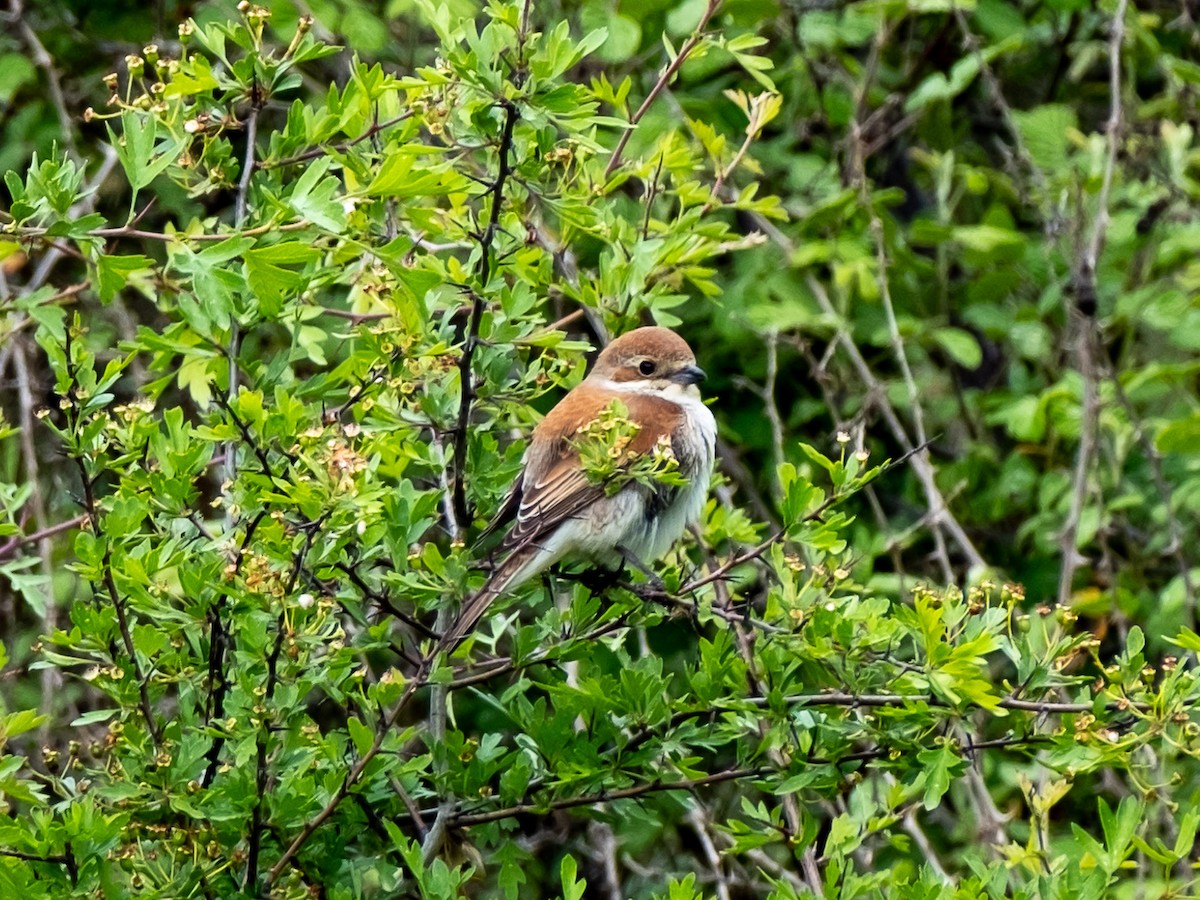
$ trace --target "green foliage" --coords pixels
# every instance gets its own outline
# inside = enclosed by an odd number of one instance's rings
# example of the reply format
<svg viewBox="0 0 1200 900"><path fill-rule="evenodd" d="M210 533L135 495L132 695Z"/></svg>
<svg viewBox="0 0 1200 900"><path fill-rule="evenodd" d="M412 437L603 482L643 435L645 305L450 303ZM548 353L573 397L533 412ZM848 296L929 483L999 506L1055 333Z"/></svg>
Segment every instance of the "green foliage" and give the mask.
<svg viewBox="0 0 1200 900"><path fill-rule="evenodd" d="M856 2L830 9L772 3L463 3L329 4L199 8L169 36L140 36L116 74L79 29L122 42L150 27L116 7L90 21L19 9L0 47L7 200L0 243L0 586L0 678L0 892L5 896L486 896L1063 897L1194 892L1200 744L1195 597L1196 409L1196 62L1178 11L1061 3ZM698 531L655 567L662 582L581 579L569 568L501 599L462 650L431 673L417 663L452 609L483 582L488 560L474 538L507 495L531 425L583 373L591 347L649 320L681 329L714 377L722 466ZM617 406L577 435L587 471L608 488L679 480L668 446L625 465L634 430Z"/></svg>
<svg viewBox="0 0 1200 900"><path fill-rule="evenodd" d="M653 490L659 485L679 487L688 483L681 473L669 439L661 438L648 452L637 454L630 446L640 431L639 427L628 419L628 410L620 400L613 400L600 416L580 428L571 443L578 451L583 472L591 483L602 486L606 495L613 496L631 483L637 483Z"/></svg>

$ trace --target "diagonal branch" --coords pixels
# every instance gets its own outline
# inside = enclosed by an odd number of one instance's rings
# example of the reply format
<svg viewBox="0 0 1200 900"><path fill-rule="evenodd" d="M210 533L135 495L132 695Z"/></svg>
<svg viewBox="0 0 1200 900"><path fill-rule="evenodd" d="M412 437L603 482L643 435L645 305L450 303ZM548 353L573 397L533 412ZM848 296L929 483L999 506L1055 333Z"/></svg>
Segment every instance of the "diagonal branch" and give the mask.
<svg viewBox="0 0 1200 900"><path fill-rule="evenodd" d="M629 126L622 134L605 169L605 179L609 178L621 162L623 153L636 127L660 93L664 90L702 40L708 23L719 7L721 0L708 0L705 9L695 30L663 71L645 99L629 120Z"/></svg>

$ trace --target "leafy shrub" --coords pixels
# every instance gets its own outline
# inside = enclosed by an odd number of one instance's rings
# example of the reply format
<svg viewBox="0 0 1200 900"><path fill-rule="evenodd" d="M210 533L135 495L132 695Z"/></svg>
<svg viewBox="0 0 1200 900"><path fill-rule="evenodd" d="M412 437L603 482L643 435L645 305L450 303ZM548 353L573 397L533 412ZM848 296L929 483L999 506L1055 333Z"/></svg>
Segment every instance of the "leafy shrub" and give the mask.
<svg viewBox="0 0 1200 900"><path fill-rule="evenodd" d="M562 20L522 3L423 7L403 27L429 44L414 65L380 65L337 48L324 35L332 24L382 52L386 21L357 6L297 21L246 3L232 19L208 8L172 41L132 55L85 118L108 139L84 165L79 135L7 173L6 261L21 286L3 297L4 366L15 372L6 455L0 568L10 588L11 665L0 731L0 884L10 896L582 896L586 884L633 896L1098 896L1110 890L1192 889L1197 737L1194 615L1189 556L1194 391L1187 328L1193 181L1192 76L1179 36L1131 10L857 3L836 11L713 3L612 13L590 2ZM458 654L429 672L419 662L457 604L482 582L487 553L473 538L504 498L535 417L583 375L589 345L649 319L681 328L716 375L724 463L701 527L659 569L662 585L624 577L605 587L567 570L505 598ZM1067 78L1083 99L1007 106L1043 47L1088 53ZM1133 126L1156 121L1164 155L1135 143ZM1132 106L1161 68L1166 87Z"/></svg>

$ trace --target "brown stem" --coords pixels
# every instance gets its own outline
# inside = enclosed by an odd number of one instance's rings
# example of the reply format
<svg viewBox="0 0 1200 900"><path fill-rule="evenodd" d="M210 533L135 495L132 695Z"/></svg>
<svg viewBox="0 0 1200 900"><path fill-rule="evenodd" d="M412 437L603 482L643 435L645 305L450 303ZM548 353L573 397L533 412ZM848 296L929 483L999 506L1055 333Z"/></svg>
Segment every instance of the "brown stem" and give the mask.
<svg viewBox="0 0 1200 900"><path fill-rule="evenodd" d="M630 117L629 126L622 134L605 169L605 179L609 178L613 172L620 164L624 150L636 127L655 100L671 81L689 56L702 41L706 26L719 7L721 0L708 0L700 21L692 34L661 74L649 93L634 115Z"/></svg>

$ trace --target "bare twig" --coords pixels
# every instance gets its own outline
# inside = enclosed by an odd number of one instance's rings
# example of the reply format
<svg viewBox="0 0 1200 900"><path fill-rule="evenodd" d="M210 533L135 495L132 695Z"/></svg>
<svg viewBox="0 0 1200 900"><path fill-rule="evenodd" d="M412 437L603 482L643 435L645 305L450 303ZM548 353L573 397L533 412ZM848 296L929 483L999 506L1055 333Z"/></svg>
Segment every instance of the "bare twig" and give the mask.
<svg viewBox="0 0 1200 900"><path fill-rule="evenodd" d="M266 827L264 815L266 797L270 780L269 753L269 738L276 725L270 721L270 713L264 713L256 738L255 799L248 842L246 873L243 888L249 894L257 893L257 887L262 836ZM278 667L287 631L287 610L285 605L277 615L275 640L266 660L267 674L261 701L264 709L270 709L272 700L279 683ZM303 569L305 560L315 540L321 532L323 518L306 526L304 543L296 553L288 580L282 595L285 604L292 594Z"/></svg>
<svg viewBox="0 0 1200 900"><path fill-rule="evenodd" d="M305 219L288 223L269 222L253 228L233 231L192 234L181 232L153 232L129 226L122 226L98 228L87 233L92 237L117 238L130 238L163 242L170 242L174 241L217 242L226 240L233 236L252 237L268 233L289 232L308 228L313 225ZM38 229L25 229L20 232L23 236L37 236Z"/></svg>
<svg viewBox="0 0 1200 900"><path fill-rule="evenodd" d="M70 841L65 841L64 846L65 852L61 854L43 855L28 853L13 849L0 848L0 856L30 862L39 862L63 865L66 869L73 885L78 882L78 865L73 852Z"/></svg>
<svg viewBox="0 0 1200 900"><path fill-rule="evenodd" d="M936 481L935 473L927 452L913 452L918 445L914 443L887 397L884 389L844 325L840 325L835 338L851 360L860 379L875 403L894 438L907 451L911 452L910 463L925 492L932 521L938 521L954 541L972 569L979 571L987 568L986 562L960 524L950 511ZM810 274L805 281L824 312L836 321L842 321L823 286Z"/></svg>
<svg viewBox="0 0 1200 900"><path fill-rule="evenodd" d="M895 409L887 398L884 388L854 341L824 287L810 272L805 282L824 314L839 324L833 340L845 352L854 366L864 389L870 395L894 438L906 451L908 460L928 499L931 516L939 521L965 558L969 567L977 571L987 569L987 563L978 551L964 529L947 506L945 498L937 484L934 470L927 453L913 452L922 445L913 442ZM790 257L795 251L794 243L769 220L757 213L749 213L757 228Z"/></svg>
<svg viewBox="0 0 1200 900"><path fill-rule="evenodd" d="M538 803L525 802L493 810L473 812L458 812L450 817L449 828L464 828L526 815L545 816L548 812L606 804L617 800L637 798L668 791L689 791L725 782L749 780L780 773L774 764L750 767L728 769L687 779L672 781L655 780L617 790L602 790L596 793ZM1049 737L1042 735L1013 735L973 743L955 748L960 755L969 756L980 751L994 749L1016 749L1040 746L1052 742ZM896 751L893 747L876 746L852 752L836 758L806 760L805 765L834 766L868 762L888 757ZM812 868L817 878L808 880L810 891L814 882L820 884L819 872ZM815 866L815 855L807 863Z"/></svg>
<svg viewBox="0 0 1200 900"><path fill-rule="evenodd" d="M908 396L910 413L917 445L921 447L917 454L928 469L933 470L927 447L928 441L920 395L907 356L890 292L889 268L883 223L875 207L866 170L866 156L861 119L868 91L884 42L890 33L890 29L880 28L873 44L867 68L868 76L862 79L856 105L857 113L851 127L851 149L854 173L862 206L867 212L876 255L876 282L885 316L893 355L899 368ZM940 492L926 490L926 497L930 507L933 536L944 582L950 583L955 578L942 530L944 502Z"/></svg>
<svg viewBox="0 0 1200 900"><path fill-rule="evenodd" d="M445 772L445 753L450 685L444 682L433 686L429 700L429 746L434 755L436 772ZM421 849L423 859L427 864L434 859L440 850L446 834L447 825L456 805L455 797L449 794L442 797L432 824L424 836ZM444 603L438 611L435 628L438 634L444 633L453 620L452 607ZM459 525L451 519L453 528L457 531Z"/></svg>
<svg viewBox="0 0 1200 900"><path fill-rule="evenodd" d="M87 514L83 513L68 520L51 525L27 535L18 535L14 536L0 546L0 559L4 559L21 547L31 544L38 544L63 532L75 530L87 521Z"/></svg>
<svg viewBox="0 0 1200 900"><path fill-rule="evenodd" d="M1007 128L1018 158L1030 173L1041 197L1045 196L1045 178L1041 170L1033 160L1025 144L1012 110L1004 94L1002 86L992 67L984 55L978 39L972 31L966 15L961 7L954 5L953 11L963 39L963 46L973 55L1002 120ZM1044 225L1048 228L1053 217L1043 210Z"/></svg>
<svg viewBox="0 0 1200 900"><path fill-rule="evenodd" d="M208 609L206 617L209 627L209 654L207 671L210 693L206 699L205 724L208 725L225 717L225 702L231 683L226 667L226 661L231 651L233 638L222 616L229 600L229 587L221 592ZM242 565L255 532L267 515L266 510L260 510L247 527L233 561L230 576L226 583L231 586L240 575ZM221 752L225 742L224 730L219 728L206 754L207 764L201 784L208 788L213 782L219 769Z"/></svg>
<svg viewBox="0 0 1200 900"><path fill-rule="evenodd" d="M1058 603L1064 604L1070 601L1075 573L1083 561L1077 546L1079 524L1086 503L1099 422L1099 403L1097 387L1096 358L1098 336L1095 320L1097 266L1104 246L1109 220L1109 198L1114 177L1122 119L1121 80L1121 56L1127 0L1119 0L1110 28L1109 53L1110 114L1106 127L1106 155L1101 186L1088 240L1074 280L1075 306L1073 317L1076 328L1076 359L1083 386L1080 435L1072 481L1071 504L1059 538L1062 558L1058 591Z"/></svg>
<svg viewBox="0 0 1200 900"><path fill-rule="evenodd" d="M28 47L33 61L45 73L49 96L59 121L60 133L58 137L70 158L77 163L81 162L75 139L75 124L69 109L54 60L40 40L37 34L24 17L24 0L10 0L9 7L11 21Z"/></svg>
<svg viewBox="0 0 1200 900"><path fill-rule="evenodd" d="M687 820L700 843L705 858L713 874L718 900L731 900L729 879L724 869L723 862L714 842L710 829L709 819L698 796L688 811Z"/></svg>

